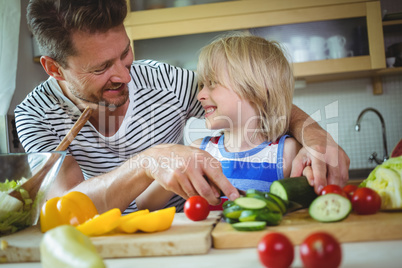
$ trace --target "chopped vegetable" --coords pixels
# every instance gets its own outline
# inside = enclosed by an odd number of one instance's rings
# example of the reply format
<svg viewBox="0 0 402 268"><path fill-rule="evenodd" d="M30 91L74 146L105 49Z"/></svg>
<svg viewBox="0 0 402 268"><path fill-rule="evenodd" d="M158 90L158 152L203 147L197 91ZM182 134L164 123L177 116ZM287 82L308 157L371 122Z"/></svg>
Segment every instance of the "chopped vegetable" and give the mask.
<svg viewBox="0 0 402 268"><path fill-rule="evenodd" d="M13 233L17 231L25 228L31 225L32 222L31 209L33 205L33 202L28 193L23 189L18 189L18 187L28 180L26 178L22 178L18 181L11 181L7 180L4 182L0 183L0 236ZM24 201L24 203L17 199L7 194L15 189L19 190Z"/></svg>
<svg viewBox="0 0 402 268"><path fill-rule="evenodd" d="M398 156L400 157L391 158L375 168L369 175L367 179L362 182L358 187L366 187L370 188L374 190L380 195L381 199L381 209L398 209L402 208L402 156Z"/></svg>
<svg viewBox="0 0 402 268"><path fill-rule="evenodd" d="M96 236L103 235L110 232L118 226L119 222L118 220L121 216L121 211L117 207L94 217L79 225L76 228L84 234L88 236Z"/></svg>
<svg viewBox="0 0 402 268"><path fill-rule="evenodd" d="M264 221L250 221L248 222L241 222L233 223L232 226L235 229L239 231L257 231L264 230L266 226L266 222Z"/></svg>
<svg viewBox="0 0 402 268"><path fill-rule="evenodd" d="M338 194L333 193L329 193L324 195L318 196L311 204L309 208L309 213L312 218L318 221L323 222L333 222L340 221L344 219L348 216L352 209L351 201L348 198Z"/></svg>
<svg viewBox="0 0 402 268"><path fill-rule="evenodd" d="M45 233L40 245L40 250L42 267L47 268L52 268L56 267L61 268L65 267L66 268L72 267L81 268L101 268L106 267L101 257L97 252L95 247L89 238L83 234L71 225L63 225L52 229Z"/></svg>
<svg viewBox="0 0 402 268"><path fill-rule="evenodd" d="M85 222L93 217L98 214L97 210L93 202L88 196L81 192L73 191L61 197L56 197L49 200L43 205L41 211L40 215L41 231L45 232L53 228L61 225L66 224L77 226Z"/></svg>
<svg viewBox="0 0 402 268"><path fill-rule="evenodd" d="M279 197L270 193L249 189L246 193L246 197L240 197L233 201L226 201L223 205L223 214L225 221L231 224L236 230L249 231L259 230L262 226L260 222L265 222L263 229L266 226L275 226L280 224L284 212L286 212L286 203ZM257 229L254 222L258 222ZM233 225L240 222L244 224Z"/></svg>
<svg viewBox="0 0 402 268"><path fill-rule="evenodd" d="M166 230L170 228L172 224L176 210L175 206L159 210L148 213L144 213L133 218L120 223L118 229L124 232L129 233L133 233L137 231L150 232L157 232Z"/></svg>

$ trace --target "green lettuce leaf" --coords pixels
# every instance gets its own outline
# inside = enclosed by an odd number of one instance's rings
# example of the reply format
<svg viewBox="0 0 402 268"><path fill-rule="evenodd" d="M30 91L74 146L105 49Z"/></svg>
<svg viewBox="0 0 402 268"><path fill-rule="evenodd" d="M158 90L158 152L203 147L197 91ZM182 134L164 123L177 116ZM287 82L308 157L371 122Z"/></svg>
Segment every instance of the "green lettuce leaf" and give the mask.
<svg viewBox="0 0 402 268"><path fill-rule="evenodd" d="M391 158L375 168L369 175L367 179L362 182L358 187L368 187L376 191L381 197L382 202L381 209L398 209L402 208L402 156L398 156L400 157Z"/></svg>

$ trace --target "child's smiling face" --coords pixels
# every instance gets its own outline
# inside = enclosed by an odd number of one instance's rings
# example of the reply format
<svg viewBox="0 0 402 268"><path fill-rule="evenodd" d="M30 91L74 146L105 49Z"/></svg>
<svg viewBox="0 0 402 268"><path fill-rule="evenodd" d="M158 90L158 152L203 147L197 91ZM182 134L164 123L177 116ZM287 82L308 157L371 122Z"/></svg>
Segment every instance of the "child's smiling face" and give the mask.
<svg viewBox="0 0 402 268"><path fill-rule="evenodd" d="M257 117L257 113L249 101L241 98L235 91L220 84L208 82L200 85L200 90L198 94L198 99L201 103L205 111L206 126L210 129L224 129L229 131L233 131L237 129L241 129L245 127L250 128L254 128L254 126L249 123L255 124L256 120L252 120Z"/></svg>

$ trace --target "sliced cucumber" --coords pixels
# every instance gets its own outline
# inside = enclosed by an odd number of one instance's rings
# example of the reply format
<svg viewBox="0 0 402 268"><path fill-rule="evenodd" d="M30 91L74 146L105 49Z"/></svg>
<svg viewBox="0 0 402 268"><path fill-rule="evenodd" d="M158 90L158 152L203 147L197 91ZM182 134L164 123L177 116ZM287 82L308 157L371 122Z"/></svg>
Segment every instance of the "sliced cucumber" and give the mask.
<svg viewBox="0 0 402 268"><path fill-rule="evenodd" d="M348 198L346 198L338 194L326 194L318 197L312 202L309 208L309 213L312 218L318 221L323 222L333 222L340 221L344 219L348 216L351 211L352 207L351 203Z"/></svg>
<svg viewBox="0 0 402 268"><path fill-rule="evenodd" d="M231 206L223 209L223 214L225 218L233 219L237 220L239 217L241 213L241 212L245 209L236 204L235 204Z"/></svg>
<svg viewBox="0 0 402 268"><path fill-rule="evenodd" d="M282 214L281 212L273 211L266 210L261 213L258 214L256 218L257 221L264 221L266 222L268 226L274 226L279 225L282 219Z"/></svg>
<svg viewBox="0 0 402 268"><path fill-rule="evenodd" d="M231 226L235 229L239 231L255 231L264 230L266 226L266 222L264 221L250 221L248 222L241 222L232 224Z"/></svg>
<svg viewBox="0 0 402 268"><path fill-rule="evenodd" d="M237 205L245 209L261 209L265 207L266 206L266 202L263 200L251 197L239 197L234 201L236 205Z"/></svg>
<svg viewBox="0 0 402 268"><path fill-rule="evenodd" d="M240 215L239 217L239 221L241 222L252 221L256 221L256 219L258 215L259 212L256 210L243 210Z"/></svg>
<svg viewBox="0 0 402 268"><path fill-rule="evenodd" d="M252 197L259 196L263 197L265 196L265 192L260 191L255 189L248 189L246 192L246 197Z"/></svg>
<svg viewBox="0 0 402 268"><path fill-rule="evenodd" d="M278 206L280 209L281 213L286 213L288 204L288 202L285 202L282 198L272 193L269 192L265 193L265 198L269 200L273 200Z"/></svg>
<svg viewBox="0 0 402 268"><path fill-rule="evenodd" d="M308 207L311 203L317 196L312 186L310 186L306 177L302 176L303 177L299 177L287 178L275 181L271 184L270 188L270 192L278 196L286 201L291 201L295 202L299 204L303 207Z"/></svg>
<svg viewBox="0 0 402 268"><path fill-rule="evenodd" d="M234 201L228 200L224 202L222 206L222 209L228 208L234 205L235 205Z"/></svg>

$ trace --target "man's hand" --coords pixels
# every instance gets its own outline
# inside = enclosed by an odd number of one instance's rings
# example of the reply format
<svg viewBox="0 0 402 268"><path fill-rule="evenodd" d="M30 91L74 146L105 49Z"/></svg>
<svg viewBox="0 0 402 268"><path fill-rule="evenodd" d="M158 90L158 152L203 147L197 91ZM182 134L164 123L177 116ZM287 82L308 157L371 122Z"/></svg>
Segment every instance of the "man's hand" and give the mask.
<svg viewBox="0 0 402 268"><path fill-rule="evenodd" d="M292 164L291 177L301 176L302 175L306 176L310 184L315 187L315 191L318 195L326 184L336 184L342 186L346 184L348 180L348 171L350 162L349 158L341 147L337 145L337 144L327 132L327 138L315 138L305 139L303 148L299 152ZM323 141L327 143L319 143Z"/></svg>
<svg viewBox="0 0 402 268"><path fill-rule="evenodd" d="M319 194L324 186L328 184L336 184L342 186L348 181L348 172L350 160L344 151L334 140L329 133L320 127L318 123L293 104L290 126L291 133L303 147L293 161L291 175L292 177L304 175L315 189L316 193Z"/></svg>
<svg viewBox="0 0 402 268"><path fill-rule="evenodd" d="M167 190L174 192L187 200L190 196L198 195L203 196L209 203L214 205L219 204L220 190L232 200L236 199L239 195L238 191L235 189L223 174L220 162L214 158L207 152L196 148L182 145L165 144L155 146L143 152L133 159L133 164L145 170L147 176L154 179L163 187Z"/></svg>

